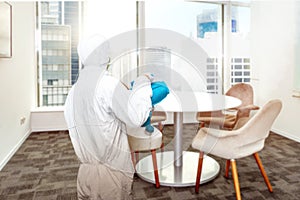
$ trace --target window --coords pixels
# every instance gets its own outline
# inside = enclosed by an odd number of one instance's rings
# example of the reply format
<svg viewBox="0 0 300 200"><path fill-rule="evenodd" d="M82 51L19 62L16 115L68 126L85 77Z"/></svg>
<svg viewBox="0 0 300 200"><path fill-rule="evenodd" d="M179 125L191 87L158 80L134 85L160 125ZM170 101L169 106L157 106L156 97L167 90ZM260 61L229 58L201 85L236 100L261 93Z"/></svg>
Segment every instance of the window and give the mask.
<svg viewBox="0 0 300 200"><path fill-rule="evenodd" d="M171 54L168 65L171 69L170 71L180 72L181 80L174 81L175 83L171 82L167 84L178 90L186 89L181 87L177 88L171 84L177 84L182 86L186 84L189 85L190 89L196 91L207 91L211 93L219 93L221 88L219 84L222 84L221 77L222 68L221 65L222 56L221 45L222 34L221 21L221 5L208 3L198 2L176 1L145 1L145 27L150 28L165 29L174 31L190 39L199 44L206 53L204 60L206 63L206 72L201 75L205 78L202 83L203 85L199 87L199 81L196 80L201 76L195 76L200 70L196 68L200 66L193 66L188 62L183 61L184 58Z"/></svg>
<svg viewBox="0 0 300 200"><path fill-rule="evenodd" d="M60 106L64 105L65 100L70 89L77 79L80 68L80 63L77 52L77 47L79 38L96 33L100 33L108 39L125 31L135 30L136 26L136 1L126 2L118 2L117 8L115 2L105 1L40 1L36 3L37 9L37 18L38 20L36 33L38 44L38 62L39 98L38 106ZM122 79L132 68L136 68L137 55L135 51L113 61L110 69L117 77Z"/></svg>
<svg viewBox="0 0 300 200"><path fill-rule="evenodd" d="M48 79L47 82L48 80L47 85L52 86L54 85L55 87L58 83L58 79Z"/></svg>
<svg viewBox="0 0 300 200"><path fill-rule="evenodd" d="M83 27L83 35L90 35L94 33L99 33L105 37L105 38L110 39L113 37L118 37L119 34L130 31L135 30L137 26L137 11L136 7L137 3L134 1L98 1L88 0L84 2ZM129 85L132 80L137 74L136 70L137 66L137 52L135 51L133 52L126 52L121 56L117 58L111 58L112 63L109 68L110 72L116 77L122 80L125 84ZM116 3L118 4L116 7Z"/></svg>
<svg viewBox="0 0 300 200"><path fill-rule="evenodd" d="M82 36L93 33L100 33L108 39L124 32L134 30L138 27L153 28L160 28L174 31L196 41L208 53L205 62L205 81L204 88L196 84L196 69L180 56L174 55L165 47L158 47L147 50L144 59L148 62L161 62L177 73L182 75L192 90L204 90L211 93L221 93L225 91L233 84L240 82L251 82L251 67L249 46L250 32L250 14L249 1L224 1L206 2L196 1L156 1L141 1L119 2L117 7L114 2L90 1L43 1L37 2L37 26L38 54L39 106L63 105L69 90L76 81L80 68L80 63L77 53L78 39ZM128 84L138 73L137 67L142 56L138 51L128 52L112 61L110 71L116 76ZM180 88L183 84L179 82L172 76L173 81L170 85ZM145 6L140 10L140 5Z"/></svg>
<svg viewBox="0 0 300 200"><path fill-rule="evenodd" d="M224 91L228 90L231 86L239 82L250 83L251 74L250 51L250 7L247 6L247 4L241 4L237 3L233 5L228 3L228 9L227 16L231 18L229 27L231 28L231 31L226 32L228 36L224 38L228 40L226 48L225 46L227 58L225 59L224 68ZM226 66L232 66L230 67Z"/></svg>
<svg viewBox="0 0 300 200"><path fill-rule="evenodd" d="M161 28L175 31L192 39L202 46L208 55L206 62L206 91L212 93L221 93L227 90L234 84L240 82L250 82L251 73L250 52L250 14L249 1L225 1L221 3L217 1L209 3L200 1L196 2L186 1L145 1L145 28ZM172 69L176 68L176 59L171 54L170 65ZM193 78L186 77L187 80L193 85Z"/></svg>
<svg viewBox="0 0 300 200"><path fill-rule="evenodd" d="M37 3L38 17L37 34L37 38L40 38L38 49L39 51L38 57L39 81L39 106L59 106L64 104L67 94L72 85L76 82L79 68L79 61L77 53L77 47L80 28L81 4L80 2L64 1L42 1Z"/></svg>

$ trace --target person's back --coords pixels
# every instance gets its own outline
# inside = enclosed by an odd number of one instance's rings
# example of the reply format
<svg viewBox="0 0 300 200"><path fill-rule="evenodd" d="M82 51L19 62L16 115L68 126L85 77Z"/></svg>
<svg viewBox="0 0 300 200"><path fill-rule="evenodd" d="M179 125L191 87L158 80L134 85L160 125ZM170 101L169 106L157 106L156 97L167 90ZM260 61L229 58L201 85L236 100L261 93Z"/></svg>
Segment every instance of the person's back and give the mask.
<svg viewBox="0 0 300 200"><path fill-rule="evenodd" d="M80 75L76 83L69 92L65 105L65 116L68 126L71 140L76 154L81 162L77 180L78 198L83 199L130 199L132 181L134 170L131 160L131 156L126 133L126 125L139 127L145 122L152 108L150 98L152 94L149 79L145 76L137 78L137 86L130 91L118 80L108 74L105 68L108 61L105 56L105 45L98 44L96 52L92 51L83 58L84 69L80 70ZM100 38L92 38L97 41ZM96 54L101 52L101 55Z"/></svg>

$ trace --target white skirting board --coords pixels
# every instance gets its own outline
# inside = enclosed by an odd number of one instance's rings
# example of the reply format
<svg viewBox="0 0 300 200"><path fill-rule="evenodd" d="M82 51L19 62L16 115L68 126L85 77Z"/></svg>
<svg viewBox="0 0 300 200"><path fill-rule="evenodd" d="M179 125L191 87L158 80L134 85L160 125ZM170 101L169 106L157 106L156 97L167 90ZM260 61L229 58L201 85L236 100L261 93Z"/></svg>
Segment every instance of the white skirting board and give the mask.
<svg viewBox="0 0 300 200"><path fill-rule="evenodd" d="M62 108L58 108L50 110L38 109L31 112L31 128L32 132L45 131L67 130L67 125L64 118L64 114ZM196 117L196 113L184 113L183 120L184 123L197 123ZM167 113L167 120L162 124L173 124L173 114L171 113Z"/></svg>
<svg viewBox="0 0 300 200"><path fill-rule="evenodd" d="M21 146L30 134L31 132L31 130L30 130L28 131L27 131L23 137L21 139L12 149L5 158L1 161L0 162L0 172L3 168L16 152Z"/></svg>
<svg viewBox="0 0 300 200"><path fill-rule="evenodd" d="M67 130L67 125L65 121L64 115L63 108L60 108L48 110L46 109L40 108L31 112L31 128L32 132L46 131L50 131Z"/></svg>
<svg viewBox="0 0 300 200"><path fill-rule="evenodd" d="M286 138L287 138L300 143L300 138L295 136L295 135L289 133L278 129L271 129L271 131Z"/></svg>
<svg viewBox="0 0 300 200"><path fill-rule="evenodd" d="M31 130L32 132L45 131L52 131L67 130L67 126L65 121L64 116L63 110L61 108L57 109L47 110L38 110L32 111L31 116ZM290 133L277 129L272 129L273 132L282 136L298 142L300 142L300 138ZM184 113L183 120L184 123L199 123L196 119L196 113ZM173 114L171 113L167 113L167 120L162 123L164 124L173 124Z"/></svg>

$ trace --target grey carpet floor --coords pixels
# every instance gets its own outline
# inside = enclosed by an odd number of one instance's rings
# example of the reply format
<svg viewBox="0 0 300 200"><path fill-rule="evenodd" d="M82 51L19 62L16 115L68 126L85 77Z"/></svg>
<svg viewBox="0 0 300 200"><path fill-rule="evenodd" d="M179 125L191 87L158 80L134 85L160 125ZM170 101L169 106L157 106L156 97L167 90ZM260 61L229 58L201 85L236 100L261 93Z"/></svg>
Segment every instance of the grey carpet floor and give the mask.
<svg viewBox="0 0 300 200"><path fill-rule="evenodd" d="M45 200L50 199L77 199L76 192L76 180L79 163L75 154L67 131L57 131L55 132L42 132L32 133L8 163L0 172L0 199L10 200L11 199L37 199ZM285 138L276 134L273 133L267 138L264 150L260 154L261 158L269 178L273 187L274 192L270 194L259 171L255 161L251 156L237 161L240 185L243 199L279 199L288 200L293 199L297 200L300 199L300 143ZM176 200L209 199L235 199L233 180L224 178L224 174L225 160L214 157L219 163L221 167L220 173L217 178L208 183L201 185L199 194L195 194L194 187L185 187L181 188L161 186L158 190L152 184L146 182L137 177L134 178L133 189L134 199L139 200L145 199ZM188 124L184 126L184 150L193 150L190 146L191 140L195 136L197 129L197 124ZM173 149L173 126L165 126L164 131L165 150Z"/></svg>

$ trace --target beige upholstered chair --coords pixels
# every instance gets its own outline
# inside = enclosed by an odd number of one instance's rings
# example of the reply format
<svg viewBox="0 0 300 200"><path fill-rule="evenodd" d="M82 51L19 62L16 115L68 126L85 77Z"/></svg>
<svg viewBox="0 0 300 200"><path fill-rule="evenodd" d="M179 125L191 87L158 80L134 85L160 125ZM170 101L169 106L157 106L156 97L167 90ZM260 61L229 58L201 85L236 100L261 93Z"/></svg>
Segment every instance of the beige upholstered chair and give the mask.
<svg viewBox="0 0 300 200"><path fill-rule="evenodd" d="M163 129L163 125L162 122L166 120L167 118L166 113L162 111L153 111L151 119L151 124L156 123L158 123L158 128L162 133Z"/></svg>
<svg viewBox="0 0 300 200"><path fill-rule="evenodd" d="M223 129L231 130L235 125L239 118L245 117L249 117L251 109L252 110L257 110L260 108L257 106L253 105L253 89L251 85L243 83L238 83L230 88L226 93L225 95L235 97L241 100L242 104L238 107L231 109L230 108L232 114L225 114L221 111L209 112L198 112L197 115L197 119L200 123L200 127L204 127L206 123L207 125L212 124L220 126L222 130Z"/></svg>
<svg viewBox="0 0 300 200"><path fill-rule="evenodd" d="M247 122L247 118L240 119L232 131L212 129L204 127L199 130L192 143L192 147L200 151L195 191L198 193L204 154L211 154L222 158L227 159L225 173L225 177L227 177L230 165L232 169L232 177L233 177L236 194L237 199L241 199L237 170L236 165L236 160L251 155L253 155L264 178L270 192L272 192L272 187L269 181L259 157L258 152L263 149L265 140L268 136L272 125L279 113L282 107L282 104L280 100L271 100L251 118Z"/></svg>
<svg viewBox="0 0 300 200"><path fill-rule="evenodd" d="M134 152L151 151L153 164L155 183L156 188L160 187L157 164L156 153L156 149L160 148L162 144L162 134L158 129L154 127L154 132L150 134L149 134L145 132L145 128L131 128L127 127L128 140L132 154L132 160L135 166Z"/></svg>
<svg viewBox="0 0 300 200"><path fill-rule="evenodd" d="M151 119L151 124L156 123L158 124L158 129L161 130L159 131L163 133L164 124L163 126L162 122L166 120L167 118L166 112L160 111L153 111ZM164 142L162 138L161 150L164 151Z"/></svg>

